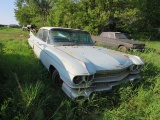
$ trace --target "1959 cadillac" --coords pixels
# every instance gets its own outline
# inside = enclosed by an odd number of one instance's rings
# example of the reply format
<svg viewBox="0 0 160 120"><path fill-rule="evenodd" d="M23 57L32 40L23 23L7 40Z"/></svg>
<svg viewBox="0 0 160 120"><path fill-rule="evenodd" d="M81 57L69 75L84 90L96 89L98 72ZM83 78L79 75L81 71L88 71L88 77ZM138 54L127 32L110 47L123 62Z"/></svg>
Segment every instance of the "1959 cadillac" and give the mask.
<svg viewBox="0 0 160 120"><path fill-rule="evenodd" d="M63 90L70 98L75 99L85 99L90 97L91 93L97 91L101 91L108 90L112 89L112 87L124 82L128 81L132 81L140 79L139 73L141 69L144 64L143 60L137 56L135 56L120 52L96 46L94 46L94 43L91 38L89 32L77 29L66 28L54 27L43 27L39 29L37 36L30 32L30 37L28 41L34 52L38 57L51 74L52 76L53 83L57 84L61 84Z"/></svg>

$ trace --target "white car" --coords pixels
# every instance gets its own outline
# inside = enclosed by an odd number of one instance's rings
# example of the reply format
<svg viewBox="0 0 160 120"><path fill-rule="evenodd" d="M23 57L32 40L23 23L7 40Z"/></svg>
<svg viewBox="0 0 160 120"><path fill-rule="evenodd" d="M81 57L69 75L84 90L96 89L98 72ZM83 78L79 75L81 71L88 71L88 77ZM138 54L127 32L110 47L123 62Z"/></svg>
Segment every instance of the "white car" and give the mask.
<svg viewBox="0 0 160 120"><path fill-rule="evenodd" d="M141 69L144 64L143 60L140 57L108 49L96 46L95 46L88 32L82 30L69 28L51 27L43 27L39 29L37 36L30 32L30 37L28 40L29 44L33 49L34 52L38 57L51 74L52 76L53 83L57 84L61 84L63 90L70 98L75 99L86 99L91 96L92 92L108 90L112 89L112 87L124 82L129 81L133 81L141 78L139 74Z"/></svg>

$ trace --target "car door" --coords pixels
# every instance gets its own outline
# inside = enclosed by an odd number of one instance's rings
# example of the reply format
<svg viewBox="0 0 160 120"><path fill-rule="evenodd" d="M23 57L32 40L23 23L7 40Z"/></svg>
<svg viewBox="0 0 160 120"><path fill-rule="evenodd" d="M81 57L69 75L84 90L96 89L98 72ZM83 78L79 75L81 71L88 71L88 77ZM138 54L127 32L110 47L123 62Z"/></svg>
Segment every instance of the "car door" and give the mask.
<svg viewBox="0 0 160 120"><path fill-rule="evenodd" d="M34 45L35 43L33 50L34 48L34 51L38 58L40 58L40 55L45 46L46 42L44 41L43 40L43 35L44 37L43 33L44 35L43 31L45 30L41 29L38 31L38 33L36 39L34 42Z"/></svg>
<svg viewBox="0 0 160 120"><path fill-rule="evenodd" d="M43 35L43 31L41 29L38 31L37 38L36 36L34 40L34 44L33 48L34 52L37 56L39 58L41 50L40 47L40 42Z"/></svg>
<svg viewBox="0 0 160 120"><path fill-rule="evenodd" d="M44 66L46 66L46 62L47 56L46 51L48 36L48 30L43 29L43 35L40 43L39 44L41 50L40 55L39 57Z"/></svg>

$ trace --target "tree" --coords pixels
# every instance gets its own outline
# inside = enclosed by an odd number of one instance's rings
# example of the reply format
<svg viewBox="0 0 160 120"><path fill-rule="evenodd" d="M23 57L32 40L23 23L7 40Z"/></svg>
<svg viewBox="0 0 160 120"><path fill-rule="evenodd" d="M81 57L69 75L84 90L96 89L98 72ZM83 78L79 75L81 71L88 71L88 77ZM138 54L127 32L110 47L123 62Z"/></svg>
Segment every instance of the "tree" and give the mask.
<svg viewBox="0 0 160 120"><path fill-rule="evenodd" d="M160 27L160 19L158 18L160 15L160 1L154 0L64 0L50 0L16 0L16 4L17 8L15 11L15 15L17 19L21 24L28 23L34 23L39 25L37 26L43 26L47 25L54 26L68 27L75 28L84 29L88 31L92 34L98 34L102 32L103 31L121 31L130 33L142 31L151 31L155 29Z"/></svg>
<svg viewBox="0 0 160 120"><path fill-rule="evenodd" d="M18 21L21 21L19 22L24 24L25 22L26 24L33 23L35 19L39 21L39 18L41 18L41 20L44 26L45 26L46 22L46 19L49 14L49 9L51 9L51 6L50 5L52 0L16 0L15 4L17 8L16 10L15 8L15 15ZM21 13L22 11L22 15Z"/></svg>
<svg viewBox="0 0 160 120"><path fill-rule="evenodd" d="M15 10L15 16L17 20L18 20L20 25L30 24L32 21L32 19L31 19L33 16L34 15L30 8L30 6L26 5L24 1L25 0L16 0L15 4L17 8Z"/></svg>

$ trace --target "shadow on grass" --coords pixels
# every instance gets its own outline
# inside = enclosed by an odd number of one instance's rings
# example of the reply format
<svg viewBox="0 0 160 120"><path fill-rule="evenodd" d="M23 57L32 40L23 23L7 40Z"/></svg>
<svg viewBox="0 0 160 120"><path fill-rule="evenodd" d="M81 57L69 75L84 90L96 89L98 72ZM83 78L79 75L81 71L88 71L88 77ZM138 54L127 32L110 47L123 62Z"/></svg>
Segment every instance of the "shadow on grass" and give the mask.
<svg viewBox="0 0 160 120"><path fill-rule="evenodd" d="M50 76L49 72L47 71L38 59L32 56L27 56L16 54L6 54L2 51L0 54L0 94L1 98L0 101L2 111L0 111L0 118L7 119L21 118L36 119L40 119L39 116L43 119L49 119L57 109L61 103L63 101L67 98L66 97L61 88L58 87L53 85ZM0 44L1 49L3 49L3 44ZM6 103L9 99L9 103L7 105ZM10 113L9 117L8 113Z"/></svg>
<svg viewBox="0 0 160 120"><path fill-rule="evenodd" d="M2 62L2 58L4 54L3 48L4 46L1 42L0 45L0 65L4 64ZM3 79L4 76L2 75L4 75L2 66L0 66L0 80Z"/></svg>

